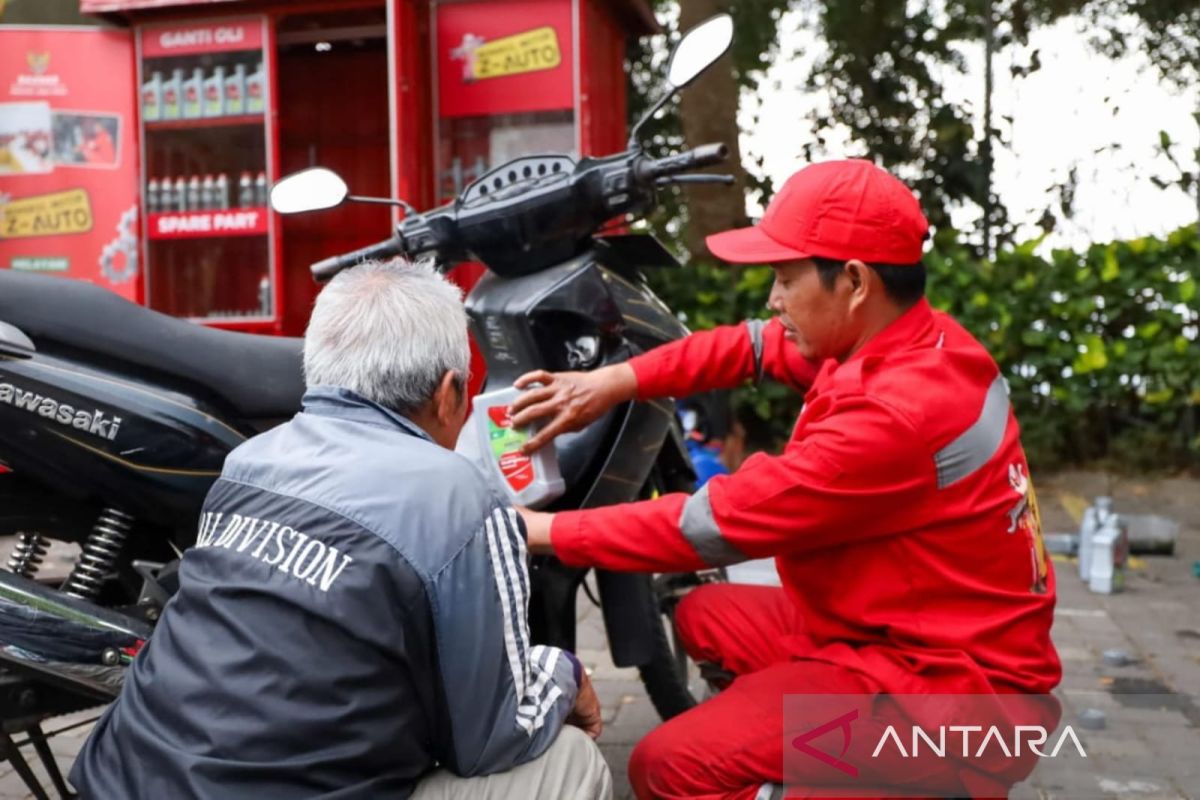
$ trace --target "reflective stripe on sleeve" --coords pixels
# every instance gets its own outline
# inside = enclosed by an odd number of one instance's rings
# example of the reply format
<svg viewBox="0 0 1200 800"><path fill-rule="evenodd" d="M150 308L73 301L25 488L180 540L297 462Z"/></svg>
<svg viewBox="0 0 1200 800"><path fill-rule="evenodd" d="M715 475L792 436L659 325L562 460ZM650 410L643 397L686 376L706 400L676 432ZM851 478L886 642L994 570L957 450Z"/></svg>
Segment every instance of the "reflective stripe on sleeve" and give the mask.
<svg viewBox="0 0 1200 800"><path fill-rule="evenodd" d="M764 349L763 332L766 322L762 320L750 320L746 323L752 346L754 362L754 381L756 385L761 383L763 375L763 353Z"/></svg>
<svg viewBox="0 0 1200 800"><path fill-rule="evenodd" d="M755 796L754 800L782 800L785 796L784 791L784 787L779 784L768 783L762 784Z"/></svg>
<svg viewBox="0 0 1200 800"><path fill-rule="evenodd" d="M748 560L747 556L740 551L725 539L715 521L709 496L709 488L707 484L685 501L679 523L682 534L702 560L712 567L724 566Z"/></svg>
<svg viewBox="0 0 1200 800"><path fill-rule="evenodd" d="M944 489L967 477L986 464L999 448L1006 430L1010 408L1006 383L1002 376L997 376L988 389L979 418L964 432L934 455L939 489Z"/></svg>

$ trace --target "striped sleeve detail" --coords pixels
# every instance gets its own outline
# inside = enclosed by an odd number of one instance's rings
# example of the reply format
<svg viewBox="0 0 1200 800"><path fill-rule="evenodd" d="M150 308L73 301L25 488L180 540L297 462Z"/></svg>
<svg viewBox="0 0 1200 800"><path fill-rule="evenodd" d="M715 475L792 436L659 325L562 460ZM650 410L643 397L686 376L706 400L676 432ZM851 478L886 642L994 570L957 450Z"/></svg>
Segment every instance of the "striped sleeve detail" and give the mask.
<svg viewBox="0 0 1200 800"><path fill-rule="evenodd" d="M516 724L531 735L543 725L547 715L563 691L553 682L554 672L563 653L556 647L530 646L528 626L529 585L526 544L515 511L511 509L496 509L485 523L487 541L493 574L503 613L505 649L517 700Z"/></svg>
<svg viewBox="0 0 1200 800"><path fill-rule="evenodd" d="M725 538L714 517L709 494L710 484L705 484L701 489L687 499L683 507L678 524L682 534L702 560L711 567L721 567L745 561L749 558Z"/></svg>

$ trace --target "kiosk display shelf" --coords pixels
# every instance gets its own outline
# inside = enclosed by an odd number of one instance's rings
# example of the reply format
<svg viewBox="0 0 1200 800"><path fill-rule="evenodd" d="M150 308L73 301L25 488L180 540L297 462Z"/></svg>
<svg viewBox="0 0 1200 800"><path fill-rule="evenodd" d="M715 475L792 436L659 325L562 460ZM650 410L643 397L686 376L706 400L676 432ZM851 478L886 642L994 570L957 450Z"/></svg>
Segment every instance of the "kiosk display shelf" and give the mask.
<svg viewBox="0 0 1200 800"><path fill-rule="evenodd" d="M276 320L274 222L267 206L272 138L268 110L268 35L265 18L240 19L140 27L138 41L143 156L142 194L146 227L146 302L152 309L216 324L270 323Z"/></svg>

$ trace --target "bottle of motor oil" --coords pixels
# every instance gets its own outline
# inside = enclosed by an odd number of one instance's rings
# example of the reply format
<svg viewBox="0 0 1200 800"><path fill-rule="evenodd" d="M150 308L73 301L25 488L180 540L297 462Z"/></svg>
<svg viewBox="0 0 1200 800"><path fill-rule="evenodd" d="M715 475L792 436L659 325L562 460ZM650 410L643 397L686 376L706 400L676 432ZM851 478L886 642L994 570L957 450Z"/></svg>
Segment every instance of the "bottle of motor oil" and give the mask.
<svg viewBox="0 0 1200 800"><path fill-rule="evenodd" d="M271 308L272 302L271 283L268 275L264 275L260 280L258 289L259 307L258 312L263 316L267 317L271 316Z"/></svg>
<svg viewBox="0 0 1200 800"><path fill-rule="evenodd" d="M158 71L153 71L149 80L142 86L142 109L143 119L147 121L155 121L161 119L162 109L162 96L163 80L162 73Z"/></svg>
<svg viewBox="0 0 1200 800"><path fill-rule="evenodd" d="M523 429L513 428L508 408L523 391L512 386L479 395L474 399L472 416L459 439L458 452L477 463L492 484L515 504L538 508L563 495L565 484L560 473L555 449L551 444L528 456L521 453L520 447L530 439L535 428Z"/></svg>
<svg viewBox="0 0 1200 800"><path fill-rule="evenodd" d="M245 94L246 70L245 64L237 64L230 75L225 78L225 112L230 115L240 115L246 112Z"/></svg>
<svg viewBox="0 0 1200 800"><path fill-rule="evenodd" d="M262 62L258 62L254 72L246 77L245 86L245 113L263 113L265 105L265 79L264 66Z"/></svg>
<svg viewBox="0 0 1200 800"><path fill-rule="evenodd" d="M246 171L240 175L238 186L237 206L240 208L248 208L253 206L255 201L255 195L253 181L250 172Z"/></svg>
<svg viewBox="0 0 1200 800"><path fill-rule="evenodd" d="M146 211L149 214L157 213L159 209L159 181L155 178L150 178L147 184L145 200Z"/></svg>
<svg viewBox="0 0 1200 800"><path fill-rule="evenodd" d="M265 171L260 171L255 178L254 183L254 204L259 207L266 207L269 202L269 185Z"/></svg>
<svg viewBox="0 0 1200 800"><path fill-rule="evenodd" d="M185 210L190 211L197 211L202 209L201 198L202 183L199 175L192 175L188 180L186 184L185 205Z"/></svg>
<svg viewBox="0 0 1200 800"><path fill-rule="evenodd" d="M182 117L186 119L197 119L203 117L203 96L204 74L201 68L197 67L193 69L192 76L183 82L183 94Z"/></svg>
<svg viewBox="0 0 1200 800"><path fill-rule="evenodd" d="M217 208L215 200L215 180L211 174L206 174L203 178L201 183L200 202L200 208L204 210L209 210Z"/></svg>
<svg viewBox="0 0 1200 800"><path fill-rule="evenodd" d="M203 81L203 117L219 117L225 115L225 72L224 67L219 65L214 68L212 75Z"/></svg>
<svg viewBox="0 0 1200 800"><path fill-rule="evenodd" d="M184 69L177 68L172 71L171 78L162 83L162 103L160 119L167 120L175 120L181 117L181 107Z"/></svg>
<svg viewBox="0 0 1200 800"><path fill-rule="evenodd" d="M215 203L214 208L224 210L230 208L229 195L229 189L230 189L228 177L224 172L217 175L214 184L214 195Z"/></svg>

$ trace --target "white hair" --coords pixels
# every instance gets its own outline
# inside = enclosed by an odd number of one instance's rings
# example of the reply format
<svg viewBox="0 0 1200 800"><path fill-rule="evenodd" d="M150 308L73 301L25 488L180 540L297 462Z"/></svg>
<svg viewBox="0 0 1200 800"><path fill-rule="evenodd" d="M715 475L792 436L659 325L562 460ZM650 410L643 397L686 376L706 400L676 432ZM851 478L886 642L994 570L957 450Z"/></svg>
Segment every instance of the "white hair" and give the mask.
<svg viewBox="0 0 1200 800"><path fill-rule="evenodd" d="M318 296L306 331L304 347L304 370L307 387L322 385L343 387L387 408L406 413L416 410L430 400L447 371L455 371L465 386L470 360L466 316L460 289L437 273L430 262L415 263L399 258L388 262L368 261L337 274Z"/></svg>

